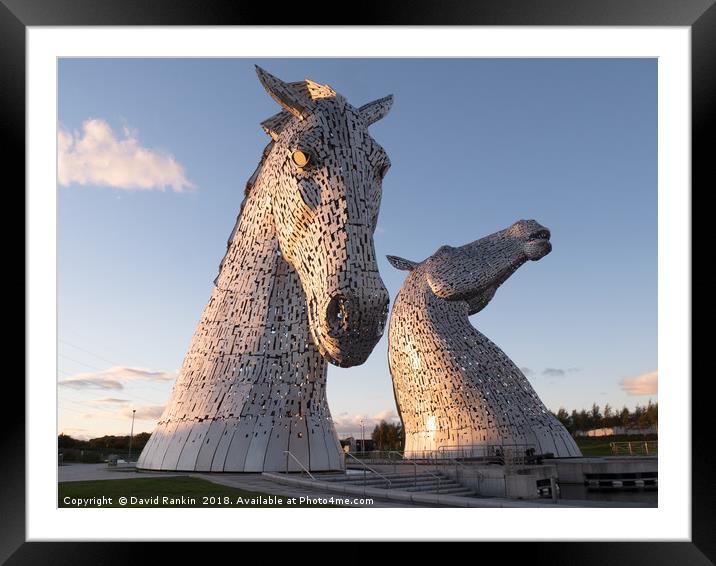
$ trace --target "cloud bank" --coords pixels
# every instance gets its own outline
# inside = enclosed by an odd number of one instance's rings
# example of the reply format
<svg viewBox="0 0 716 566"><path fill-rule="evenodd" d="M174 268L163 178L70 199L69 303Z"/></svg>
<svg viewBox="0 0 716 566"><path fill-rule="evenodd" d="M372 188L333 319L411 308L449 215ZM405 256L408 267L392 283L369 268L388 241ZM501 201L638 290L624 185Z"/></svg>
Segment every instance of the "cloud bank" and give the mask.
<svg viewBox="0 0 716 566"><path fill-rule="evenodd" d="M630 395L656 395L658 392L658 369L635 377L623 379L620 383L622 389Z"/></svg>
<svg viewBox="0 0 716 566"><path fill-rule="evenodd" d="M64 187L73 184L102 186L130 190L164 190L168 187L177 193L196 187L186 179L183 166L177 162L173 155L159 150L142 147L135 133L125 127L122 138L117 137L107 122L100 119L90 119L83 122L82 132L70 132L60 127L58 131L58 183Z"/></svg>
<svg viewBox="0 0 716 566"><path fill-rule="evenodd" d="M124 367L112 367L108 369L96 372L84 373L80 373L58 382L60 386L75 389L124 390L124 383L128 381L146 381L165 382L170 381L176 378L176 372L158 371L153 371L142 368Z"/></svg>

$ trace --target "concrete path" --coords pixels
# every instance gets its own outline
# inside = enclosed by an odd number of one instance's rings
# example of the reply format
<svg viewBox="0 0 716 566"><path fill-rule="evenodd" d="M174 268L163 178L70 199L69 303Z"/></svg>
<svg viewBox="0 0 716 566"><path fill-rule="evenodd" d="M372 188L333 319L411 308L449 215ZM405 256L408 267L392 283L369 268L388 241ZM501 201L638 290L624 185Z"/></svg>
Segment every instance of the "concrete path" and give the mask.
<svg viewBox="0 0 716 566"><path fill-rule="evenodd" d="M108 467L106 463L94 464L71 463L58 466L58 482L124 479L143 477L148 477L186 475L188 474L168 472L138 472L133 468L129 468L125 469Z"/></svg>
<svg viewBox="0 0 716 566"><path fill-rule="evenodd" d="M304 497L327 499L333 498L350 499L363 499L362 495L339 494L334 492L304 487L285 485L281 485L264 477L259 473L233 474L229 473L215 474L197 474L191 473L190 475L210 481L214 483L242 489L299 498ZM356 507L383 508L417 507L413 504L374 498L372 504L351 503L345 506ZM435 507L432 505L419 505L427 507Z"/></svg>

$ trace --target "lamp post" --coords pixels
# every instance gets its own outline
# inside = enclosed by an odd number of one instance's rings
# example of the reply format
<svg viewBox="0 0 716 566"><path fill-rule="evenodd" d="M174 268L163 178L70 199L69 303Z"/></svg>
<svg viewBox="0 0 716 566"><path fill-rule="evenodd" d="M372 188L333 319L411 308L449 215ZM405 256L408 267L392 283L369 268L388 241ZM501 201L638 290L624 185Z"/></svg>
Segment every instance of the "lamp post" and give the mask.
<svg viewBox="0 0 716 566"><path fill-rule="evenodd" d="M132 421L130 435L129 446L128 461L132 462L131 461L132 439L133 441L133 428L136 409L133 409L132 414Z"/></svg>
<svg viewBox="0 0 716 566"><path fill-rule="evenodd" d="M364 422L362 419L360 423L361 425L361 452L365 452L365 447L364 428Z"/></svg>

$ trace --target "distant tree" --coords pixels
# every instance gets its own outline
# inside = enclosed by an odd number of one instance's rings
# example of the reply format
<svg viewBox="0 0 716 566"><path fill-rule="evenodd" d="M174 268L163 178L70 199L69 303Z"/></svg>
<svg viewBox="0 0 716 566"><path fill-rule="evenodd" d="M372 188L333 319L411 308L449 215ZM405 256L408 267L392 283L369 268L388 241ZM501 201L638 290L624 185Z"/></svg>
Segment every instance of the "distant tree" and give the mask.
<svg viewBox="0 0 716 566"><path fill-rule="evenodd" d="M75 449L78 451L90 452L96 455L101 455L106 456L112 453L123 453L128 452L129 446L129 435L123 436L106 435L101 437L94 438L87 441L76 439L68 435L60 434L58 437L58 446L60 450L66 450ZM149 440L150 433L144 432L133 435L132 444L132 454L139 454Z"/></svg>
<svg viewBox="0 0 716 566"><path fill-rule="evenodd" d="M64 434L60 434L58 437L58 446L60 449L67 448L73 448L77 446L81 442L68 435Z"/></svg>
<svg viewBox="0 0 716 566"><path fill-rule="evenodd" d="M375 444L377 450L385 451L394 450L398 451L403 449L404 443L404 434L402 424L388 423L383 420L374 428L371 437Z"/></svg>
<svg viewBox="0 0 716 566"><path fill-rule="evenodd" d="M604 405L603 422L604 427L610 427L614 426L613 420L614 418L614 413L611 405L608 403Z"/></svg>
<svg viewBox="0 0 716 566"><path fill-rule="evenodd" d="M619 422L621 426L626 428L630 426L632 421L631 415L629 410L625 405L621 411L619 415Z"/></svg>
<svg viewBox="0 0 716 566"><path fill-rule="evenodd" d="M637 426L642 426L643 419L642 418L645 412L645 408L637 404L632 412L631 425L636 427Z"/></svg>
<svg viewBox="0 0 716 566"><path fill-rule="evenodd" d="M592 407L589 414L588 420L590 428L596 429L602 427L602 416L600 411L600 407L595 403L593 403Z"/></svg>
<svg viewBox="0 0 716 566"><path fill-rule="evenodd" d="M646 428L658 424L658 406L650 400L649 401L646 407L644 407L638 421L639 426Z"/></svg>
<svg viewBox="0 0 716 566"><path fill-rule="evenodd" d="M658 425L658 403L653 403L650 399L648 405L646 409L647 421L648 422L647 426L651 426Z"/></svg>
<svg viewBox="0 0 716 566"><path fill-rule="evenodd" d="M555 415L557 419L569 432L573 432L573 426L569 414L564 407L560 407Z"/></svg>
<svg viewBox="0 0 716 566"><path fill-rule="evenodd" d="M579 430L588 430L591 428L590 423L590 419L589 414L584 408L578 413L579 423Z"/></svg>

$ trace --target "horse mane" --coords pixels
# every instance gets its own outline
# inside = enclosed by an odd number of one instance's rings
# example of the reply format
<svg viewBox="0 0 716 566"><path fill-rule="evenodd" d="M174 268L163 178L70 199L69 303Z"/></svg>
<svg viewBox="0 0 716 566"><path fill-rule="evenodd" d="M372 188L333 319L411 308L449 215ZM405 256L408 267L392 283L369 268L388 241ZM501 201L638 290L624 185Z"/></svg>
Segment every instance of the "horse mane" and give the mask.
<svg viewBox="0 0 716 566"><path fill-rule="evenodd" d="M256 184L257 179L274 144L280 133L290 121L294 117L286 111L282 111L277 114L262 122L261 126L272 138L270 142L263 149L261 157L256 169L246 183L244 190L244 198L241 203L239 212L236 218L235 224L227 241L226 251L219 265L219 272L213 282L216 285L232 242L239 225L246 204Z"/></svg>

